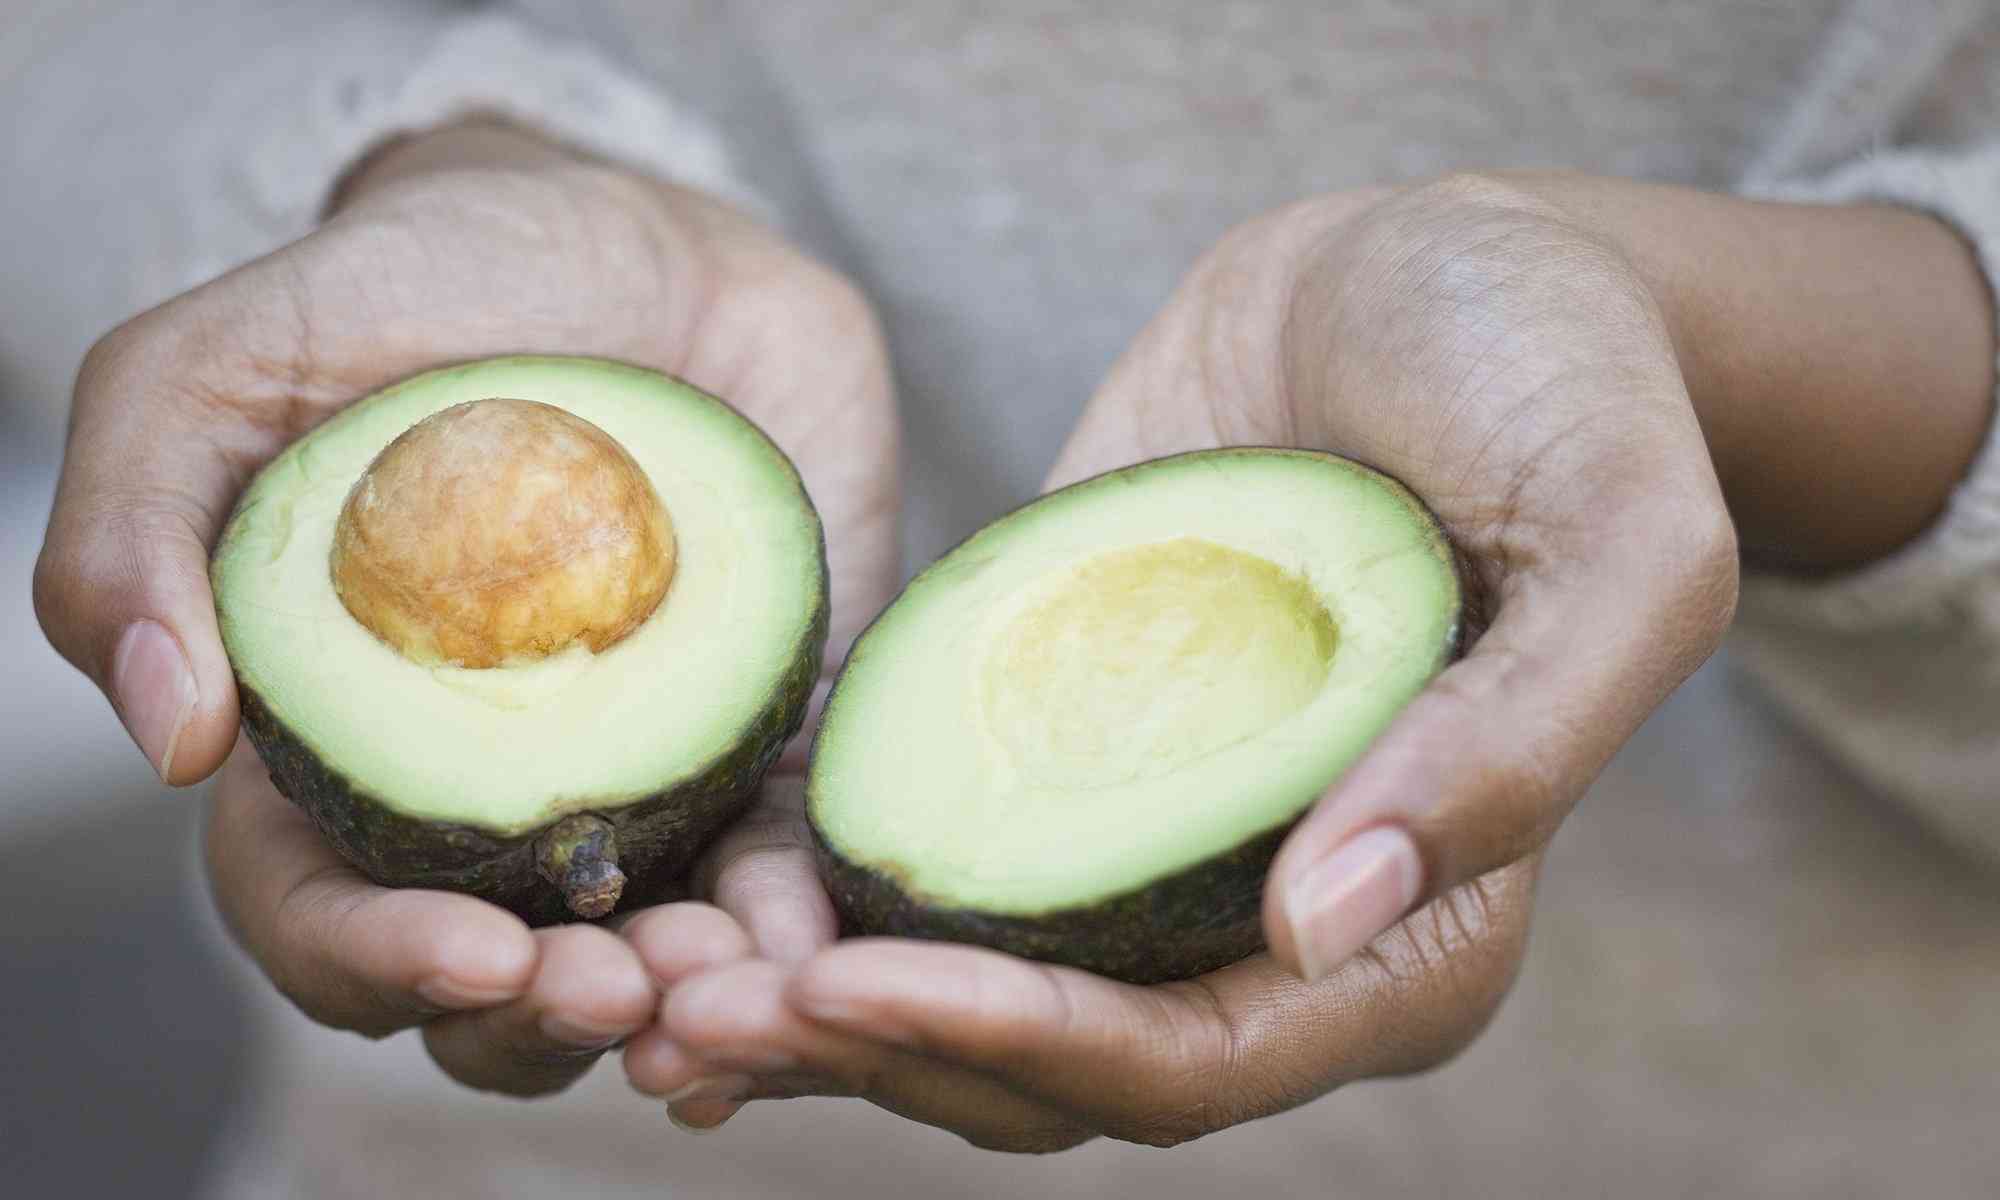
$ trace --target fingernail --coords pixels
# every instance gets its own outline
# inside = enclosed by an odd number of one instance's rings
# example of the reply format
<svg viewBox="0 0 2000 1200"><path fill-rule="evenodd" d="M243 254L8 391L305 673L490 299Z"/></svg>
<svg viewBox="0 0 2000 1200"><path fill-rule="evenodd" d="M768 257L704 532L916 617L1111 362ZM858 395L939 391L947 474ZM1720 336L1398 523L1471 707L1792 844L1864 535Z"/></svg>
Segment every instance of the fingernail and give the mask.
<svg viewBox="0 0 2000 1200"><path fill-rule="evenodd" d="M1324 977L1401 918L1416 898L1422 879L1422 862L1409 835L1396 827L1378 826L1353 836L1331 854L1296 877L1286 889L1284 905L1305 980L1312 982Z"/></svg>
<svg viewBox="0 0 2000 1200"><path fill-rule="evenodd" d="M445 975L437 975L420 982L415 989L426 1002L447 1010L492 1007L512 1000L519 994L518 989L488 988L471 987Z"/></svg>
<svg viewBox="0 0 2000 1200"><path fill-rule="evenodd" d="M666 1103L670 1105L686 1101L705 1100L740 1100L746 1098L752 1082L748 1076L740 1074L697 1077L662 1097Z"/></svg>
<svg viewBox="0 0 2000 1200"><path fill-rule="evenodd" d="M620 1041L623 1033L592 1028L569 1020L555 1014L544 1014L538 1022L538 1028L545 1037L581 1051L592 1051L606 1049Z"/></svg>
<svg viewBox="0 0 2000 1200"><path fill-rule="evenodd" d="M111 674L112 691L118 713L129 732L164 781L169 781L177 745L199 699L192 673L177 641L164 627L150 620L139 620L126 627L115 651Z"/></svg>

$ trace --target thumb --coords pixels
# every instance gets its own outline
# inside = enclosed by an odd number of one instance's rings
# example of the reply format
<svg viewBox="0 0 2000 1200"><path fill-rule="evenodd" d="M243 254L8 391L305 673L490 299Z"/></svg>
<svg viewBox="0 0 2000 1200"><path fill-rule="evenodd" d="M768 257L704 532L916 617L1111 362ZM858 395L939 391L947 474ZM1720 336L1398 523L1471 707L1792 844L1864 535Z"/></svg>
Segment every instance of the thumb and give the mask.
<svg viewBox="0 0 2000 1200"><path fill-rule="evenodd" d="M1683 512L1676 521L1627 521L1623 534L1607 528L1605 548L1557 578L1522 573L1502 581L1498 617L1467 656L1433 680L1291 832L1267 875L1263 920L1273 954L1308 980L1320 979L1428 900L1542 847L1611 756L1655 707L1716 648L1733 612L1737 572L1734 537L1725 515L1704 523Z"/></svg>
<svg viewBox="0 0 2000 1200"><path fill-rule="evenodd" d="M79 376L64 467L34 578L35 611L53 646L103 690L129 732L164 781L177 786L200 781L220 766L235 739L238 722L237 694L220 638L207 571L208 555L242 480L237 457L222 416L172 395L132 367L147 351L138 338L120 331L94 347Z"/></svg>

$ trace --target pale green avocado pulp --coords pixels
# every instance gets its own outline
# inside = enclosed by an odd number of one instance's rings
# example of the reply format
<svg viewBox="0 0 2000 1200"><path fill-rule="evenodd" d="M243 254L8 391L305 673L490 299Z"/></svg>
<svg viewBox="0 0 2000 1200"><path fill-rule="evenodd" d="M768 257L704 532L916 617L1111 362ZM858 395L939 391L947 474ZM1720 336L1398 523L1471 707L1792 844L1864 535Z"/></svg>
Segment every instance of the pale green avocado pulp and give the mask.
<svg viewBox="0 0 2000 1200"><path fill-rule="evenodd" d="M1050 495L990 525L919 575L855 646L829 703L814 750L810 787L812 819L832 850L931 905L1026 917L1088 905L1178 873L1291 821L1352 762L1401 707L1444 666L1456 641L1462 594L1448 541L1422 504L1394 480L1338 456L1281 450L1225 450L1178 456L1115 472Z"/></svg>
<svg viewBox="0 0 2000 1200"><path fill-rule="evenodd" d="M789 669L825 595L818 522L790 463L756 428L720 401L657 373L597 360L512 357L423 374L350 407L286 450L249 487L211 562L223 637L237 675L320 761L393 810L420 820L465 824L500 835L529 831L568 811L617 807L688 779L735 746ZM606 431L640 464L673 520L679 560L665 599L635 631L597 655L577 647L532 664L481 669L417 665L355 621L334 591L328 563L335 525L347 493L382 448L416 422L451 405L497 396L530 399L565 409Z"/></svg>

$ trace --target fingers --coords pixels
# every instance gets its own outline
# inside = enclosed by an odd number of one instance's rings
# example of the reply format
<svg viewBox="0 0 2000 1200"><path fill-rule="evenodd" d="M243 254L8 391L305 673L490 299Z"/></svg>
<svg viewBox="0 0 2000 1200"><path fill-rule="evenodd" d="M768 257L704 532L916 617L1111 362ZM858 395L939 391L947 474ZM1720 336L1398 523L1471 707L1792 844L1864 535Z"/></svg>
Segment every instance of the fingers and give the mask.
<svg viewBox="0 0 2000 1200"><path fill-rule="evenodd" d="M631 944L651 979L663 990L703 970L752 957L757 950L752 940L736 920L718 908L698 902L679 902L645 909L620 924L621 935Z"/></svg>
<svg viewBox="0 0 2000 1200"><path fill-rule="evenodd" d="M102 688L139 746L166 782L180 786L205 778L222 763L235 739L239 716L234 681L221 644L208 575L208 556L249 473L332 405L299 356L299 297L283 285L284 271L261 263L131 320L93 345L78 374L63 470L33 583L37 614L54 647Z"/></svg>
<svg viewBox="0 0 2000 1200"><path fill-rule="evenodd" d="M325 1024L377 1036L422 1023L426 1047L448 1075L471 1087L532 1096L562 1089L586 1071L604 1050L650 1023L659 994L634 948L609 930L579 925L531 932L513 915L469 896L376 886L348 867L305 816L272 789L247 745L230 760L216 792L206 844L216 900L231 928L275 983L305 1014Z"/></svg>
<svg viewBox="0 0 2000 1200"><path fill-rule="evenodd" d="M838 929L836 916L819 877L803 807L803 780L796 776L768 779L758 806L728 829L697 866L697 891L708 896L747 930L761 956L782 963L797 963L834 940Z"/></svg>
<svg viewBox="0 0 2000 1200"><path fill-rule="evenodd" d="M501 1006L522 997L535 977L539 948L528 928L514 915L472 897L442 892L378 887L347 866L304 814L272 789L256 757L245 742L232 757L215 792L205 839L215 903L238 938L278 988L311 1018L331 1026L379 1037L449 1011Z"/></svg>
<svg viewBox="0 0 2000 1200"><path fill-rule="evenodd" d="M1421 693L1293 831L1272 865L1265 892L1264 924L1273 954L1309 979L1321 977L1403 916L1413 906L1541 847L1612 755L1655 707L1714 650L1733 613L1737 558L1725 516L1694 510L1601 520L1601 548L1567 569L1519 570L1503 582L1498 618L1464 657Z"/></svg>
<svg viewBox="0 0 2000 1200"><path fill-rule="evenodd" d="M611 931L585 924L535 931L540 957L531 983L520 997L500 1007L437 1017L423 1026L424 1043L435 1061L450 1076L466 1086L520 1096L544 1095L563 1089L583 1075L604 1052L651 1023L659 994L632 947Z"/></svg>
<svg viewBox="0 0 2000 1200"><path fill-rule="evenodd" d="M1294 1106L1349 1081L1429 1068L1462 1048L1489 1020L1509 986L1525 945L1535 864L1532 859L1443 897L1316 984L1305 983L1265 954L1187 983L1141 988L972 948L888 940L850 941L817 956L797 973L786 994L794 1009L825 1028L978 1074L1093 1129L1126 1140L1165 1146Z"/></svg>
<svg viewBox="0 0 2000 1200"><path fill-rule="evenodd" d="M845 942L806 963L789 986L788 1000L802 1015L827 1027L978 1073L1125 1140L1156 1141L1152 1127L1188 1110L1226 1100L1234 1051L1228 1031L1188 989L1125 986L1087 973L1033 963L986 949L885 939Z"/></svg>
<svg viewBox="0 0 2000 1200"><path fill-rule="evenodd" d="M622 925L622 935L632 944L656 985L664 991L703 971L754 957L757 949L750 936L734 918L718 908L696 901L657 906L637 914ZM669 1106L669 1116L677 1126L697 1133L719 1127L742 1106L735 1096L749 1093L753 1082L745 1075L707 1078L700 1086L687 1088L681 1082L668 1085L682 1092ZM639 1063L641 1078L694 1081L700 1074L680 1047L664 1032L656 1028L645 1031L628 1047L625 1056L628 1078ZM652 1089L658 1094L667 1088Z"/></svg>
<svg viewBox="0 0 2000 1200"><path fill-rule="evenodd" d="M808 1094L855 1094L907 1118L953 1131L979 1146L1017 1151L1049 1151L1076 1145L1092 1136L1086 1127L976 1072L870 1039L843 1035L801 1017L786 1001L787 970L769 962L745 962L703 973L669 993L656 1028L634 1039L625 1056L627 1074L638 1090L667 1098L683 1124L708 1125L750 1097Z"/></svg>
<svg viewBox="0 0 2000 1200"><path fill-rule="evenodd" d="M1494 622L1468 653L1418 696L1292 833L1269 873L1263 918L1273 954L1311 979L1326 974L1409 909L1541 846L1619 745L1718 644L1733 612L1737 571L1736 539L1657 305L1623 258L1518 188L1464 176L1404 193L1318 246L1304 265L1285 317L1294 334L1283 347L1285 395L1302 443L1354 453L1399 477L1430 502L1481 575L1467 582L1493 603Z"/></svg>
<svg viewBox="0 0 2000 1200"><path fill-rule="evenodd" d="M37 613L54 647L102 688L141 749L165 781L175 784L193 783L217 769L234 739L237 720L235 686L220 644L207 575L207 557L239 481L218 447L215 434L178 408L163 380L151 377L158 353L144 334L119 331L94 347L79 376L66 462L33 586Z"/></svg>
<svg viewBox="0 0 2000 1200"><path fill-rule="evenodd" d="M1486 1026L1509 990L1525 953L1542 853L1538 851L1430 901L1317 983L1304 982L1271 955L1261 955L1196 981L1210 995L1222 1020L1238 1033L1244 1074L1293 1105L1347 1082L1430 1069L1453 1057ZM1300 1066L1316 1066L1316 1077L1298 1078Z"/></svg>

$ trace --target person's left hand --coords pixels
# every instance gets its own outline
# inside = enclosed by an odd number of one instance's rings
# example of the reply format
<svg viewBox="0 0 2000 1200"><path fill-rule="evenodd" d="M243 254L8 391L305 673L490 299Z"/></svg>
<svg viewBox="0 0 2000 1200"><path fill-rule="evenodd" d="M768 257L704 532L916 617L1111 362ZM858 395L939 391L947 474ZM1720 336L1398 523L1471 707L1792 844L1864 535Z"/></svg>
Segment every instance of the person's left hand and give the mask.
<svg viewBox="0 0 2000 1200"><path fill-rule="evenodd" d="M1264 921L1274 949L1195 980L1143 988L977 949L874 938L830 947L797 967L760 960L690 962L664 913L638 947L668 990L659 1021L626 1049L627 1076L686 1124L717 1124L748 1097L850 1093L988 1147L1054 1150L1100 1135L1167 1145L1298 1105L1352 1080L1424 1070L1456 1054L1491 1018L1520 964L1543 843L1606 757L1721 636L1733 596L1734 540L1667 338L1645 289L1618 255L1529 198L1473 181L1411 191L1333 196L1254 221L1212 250L1105 382L1051 476L1051 487L1136 461L1215 444L1311 445L1382 460L1436 506L1469 559L1474 592L1495 603L1492 627L1293 833L1273 868ZM1423 846L1394 896L1337 896L1353 910L1302 934L1286 904L1320 861L1354 871L1334 849L1387 842ZM790 877L807 871L806 834L793 832Z"/></svg>

